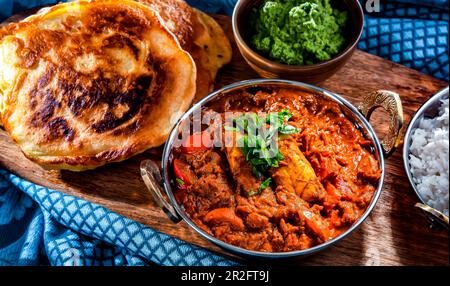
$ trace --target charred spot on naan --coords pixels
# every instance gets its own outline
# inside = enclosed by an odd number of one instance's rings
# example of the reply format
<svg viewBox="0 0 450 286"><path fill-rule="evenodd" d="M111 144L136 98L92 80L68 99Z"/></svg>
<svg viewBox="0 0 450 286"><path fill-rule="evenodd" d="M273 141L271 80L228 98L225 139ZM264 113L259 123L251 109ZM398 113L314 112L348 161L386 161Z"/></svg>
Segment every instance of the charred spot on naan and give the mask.
<svg viewBox="0 0 450 286"><path fill-rule="evenodd" d="M232 50L231 45L227 37L224 32L220 26L213 18L206 14L196 9L194 9L196 16L196 21L204 27L195 29L204 32L199 32L196 37L195 41L198 46L203 48L208 57L209 61L211 65L210 70L217 70L231 61L232 55Z"/></svg>
<svg viewBox="0 0 450 286"><path fill-rule="evenodd" d="M193 9L195 15L194 26L194 39L195 47L191 53L198 67L197 86L197 93L194 101L196 102L205 96L214 89L214 85L218 70L231 61L232 53L231 45L223 30L215 20L206 14L198 10Z"/></svg>

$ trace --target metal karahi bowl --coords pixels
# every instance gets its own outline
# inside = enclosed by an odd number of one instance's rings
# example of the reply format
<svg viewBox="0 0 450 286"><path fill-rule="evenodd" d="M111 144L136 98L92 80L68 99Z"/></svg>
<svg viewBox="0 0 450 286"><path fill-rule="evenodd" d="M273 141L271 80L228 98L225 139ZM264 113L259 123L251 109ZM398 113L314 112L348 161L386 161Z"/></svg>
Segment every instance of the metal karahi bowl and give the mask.
<svg viewBox="0 0 450 286"><path fill-rule="evenodd" d="M415 205L421 209L422 209L433 224L443 225L448 228L449 222L448 218L445 215L428 205L418 190L416 184L413 179L413 176L410 169L410 150L412 139L412 133L419 125L422 118L431 118L437 116L439 111L438 111L441 104L441 100L449 98L449 86L431 97L424 103L414 115L409 124L404 137L403 154L403 159L405 171L409 180L410 184L415 192L421 203Z"/></svg>
<svg viewBox="0 0 450 286"><path fill-rule="evenodd" d="M259 79L240 82L230 85L212 93L196 104L186 112L175 126L166 142L160 167L151 160L144 160L141 165L141 174L143 179L158 205L175 223L183 220L192 228L204 238L230 252L245 257L261 258L265 259L285 258L309 255L324 249L344 238L358 228L369 215L375 206L381 193L383 185L385 172L384 157L389 156L397 146L400 132L403 122L402 108L399 96L393 92L385 91L377 91L368 95L358 109L342 97L329 91L310 85L294 81L282 80ZM378 159L382 175L370 204L362 216L345 232L331 240L308 249L288 252L265 252L253 251L231 245L216 238L204 231L191 220L183 208L176 200L173 193L174 183L170 170L173 145L184 125L194 113L209 103L223 96L241 89L266 87L264 86L292 88L320 95L339 104L343 112L373 144L374 152ZM380 141L369 122L370 115L376 107L384 107L391 115L390 130L385 140Z"/></svg>

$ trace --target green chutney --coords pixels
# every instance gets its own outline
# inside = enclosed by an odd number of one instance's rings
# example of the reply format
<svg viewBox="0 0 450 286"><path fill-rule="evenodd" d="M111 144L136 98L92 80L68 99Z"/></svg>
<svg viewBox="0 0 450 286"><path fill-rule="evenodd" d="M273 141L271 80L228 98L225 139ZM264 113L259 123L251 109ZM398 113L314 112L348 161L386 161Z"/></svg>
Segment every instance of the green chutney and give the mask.
<svg viewBox="0 0 450 286"><path fill-rule="evenodd" d="M250 36L251 46L261 55L283 64L294 65L308 65L330 60L342 50L346 42L343 32L348 20L348 13L334 8L330 6L330 0L265 0L259 9L254 9L250 16Z"/></svg>

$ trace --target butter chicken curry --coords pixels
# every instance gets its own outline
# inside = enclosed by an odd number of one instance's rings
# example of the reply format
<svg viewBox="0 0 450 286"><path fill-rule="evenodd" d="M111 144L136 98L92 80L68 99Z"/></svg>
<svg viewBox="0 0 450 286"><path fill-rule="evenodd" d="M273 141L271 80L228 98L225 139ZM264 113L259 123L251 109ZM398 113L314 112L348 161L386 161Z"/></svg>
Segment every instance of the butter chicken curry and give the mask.
<svg viewBox="0 0 450 286"><path fill-rule="evenodd" d="M338 104L320 95L287 88L265 87L236 91L212 102L202 109L202 117L214 111L224 118L226 113L231 112L236 115L231 122L215 126L190 135L180 148L173 148L171 161L175 197L194 223L215 237L227 243L250 250L269 252L283 252L307 249L331 239L345 231L361 217L371 201L382 174L372 141L365 137L356 125L345 116ZM222 141L242 144L224 144L222 148L210 143L217 139L217 133L210 130L218 130ZM276 147L271 150L267 147L274 142Z"/></svg>

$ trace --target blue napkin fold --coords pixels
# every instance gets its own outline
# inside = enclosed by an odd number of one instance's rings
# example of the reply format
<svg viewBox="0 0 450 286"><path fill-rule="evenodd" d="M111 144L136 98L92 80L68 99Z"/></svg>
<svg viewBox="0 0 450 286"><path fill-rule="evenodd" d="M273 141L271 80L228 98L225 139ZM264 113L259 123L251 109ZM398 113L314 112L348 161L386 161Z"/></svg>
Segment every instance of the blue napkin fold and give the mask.
<svg viewBox="0 0 450 286"><path fill-rule="evenodd" d="M0 265L159 265L235 265L235 262L195 246L191 245L121 216L101 206L46 188L38 186L20 178L0 168ZM364 33L360 43L359 48L434 76L448 81L448 0L397 0L393 1L383 1L380 12L367 14ZM0 0L0 21L27 8L57 2L49 0L30 0L24 1ZM206 12L231 14L236 0L188 0L189 4ZM360 1L365 4L365 0Z"/></svg>

